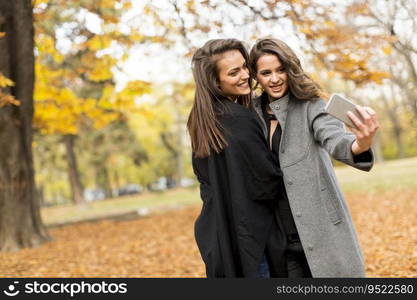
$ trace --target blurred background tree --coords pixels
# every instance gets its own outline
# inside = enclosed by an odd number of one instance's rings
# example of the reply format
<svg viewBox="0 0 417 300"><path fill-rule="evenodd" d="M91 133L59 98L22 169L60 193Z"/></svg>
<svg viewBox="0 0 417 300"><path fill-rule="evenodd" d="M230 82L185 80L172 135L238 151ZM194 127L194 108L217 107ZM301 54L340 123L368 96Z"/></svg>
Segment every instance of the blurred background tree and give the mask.
<svg viewBox="0 0 417 300"><path fill-rule="evenodd" d="M43 134L60 134L66 150L67 167L73 203L84 204L82 179L80 175L75 148L75 142L81 131L87 132L96 129L101 129L114 122L123 122L123 110L129 110L133 103L133 98L149 91L149 85L144 82L138 82L130 83L126 91L116 92L112 69L125 59L129 48L135 42L139 43L146 39L131 29L121 33L120 19L125 11L130 8L130 1L100 1L100 6L91 1L73 1L49 0L47 1L36 1L35 16L37 63L36 73L37 77L37 83L35 91L35 97L37 108L35 116L35 126ZM107 171L106 166L95 163L89 166L93 168L100 168L97 172ZM104 189L110 188L105 183L107 179L103 179ZM103 178L109 178L106 174Z"/></svg>
<svg viewBox="0 0 417 300"><path fill-rule="evenodd" d="M32 152L32 139L33 135L32 122L34 105L33 100L34 75L33 32L32 9L30 0L13 1L1 0L0 5L0 143L1 147L0 168L0 251L9 251L16 250L22 247L35 247L49 238L40 218L39 202L35 196L34 170Z"/></svg>
<svg viewBox="0 0 417 300"><path fill-rule="evenodd" d="M415 1L374 0L370 1L350 1L343 3L339 1L267 0L257 2L244 0L221 1L217 0L196 1L190 0L169 0L169 5L158 2L149 3L147 10L155 17L155 24L167 29L166 38L176 40L181 37L184 55L189 55L208 38L217 37L238 37L251 43L261 37L269 36L284 39L301 56L304 67L325 89L329 93L340 91L360 104L374 107L379 114L384 129L380 131L375 142L377 160L408 157L417 155L416 92L416 50L417 46L415 14L417 10Z"/></svg>
<svg viewBox="0 0 417 300"><path fill-rule="evenodd" d="M305 69L322 84L327 93L340 92L361 104L370 106L377 110L382 125L375 142L375 150L378 161L417 156L417 121L416 20L417 4L411 0L334 1L278 0L251 1L247 0L176 0L158 1L104 0L97 1L81 0L67 1L61 0L3 1L0 5L0 111L2 155L0 162L0 204L2 208L0 235L1 249L12 249L34 245L48 239L39 219L39 205L75 204L85 206L91 201L142 191L158 191L169 188L188 186L194 177L191 166L190 144L186 130L186 122L193 99L194 87L190 67L190 59L194 50L211 38L232 37L247 41L248 47L258 38L269 36L283 39L298 53ZM26 222L34 224L22 240L22 229L5 230L25 214ZM21 182L25 182L25 189L14 189L12 174L20 174ZM30 44L32 20L29 11L33 12L34 44ZM33 147L36 174L32 169L31 143ZM9 214L17 205L26 206L14 214ZM33 102L36 109L31 129ZM32 97L33 75L35 71L34 93ZM21 17L20 7L26 10Z"/></svg>

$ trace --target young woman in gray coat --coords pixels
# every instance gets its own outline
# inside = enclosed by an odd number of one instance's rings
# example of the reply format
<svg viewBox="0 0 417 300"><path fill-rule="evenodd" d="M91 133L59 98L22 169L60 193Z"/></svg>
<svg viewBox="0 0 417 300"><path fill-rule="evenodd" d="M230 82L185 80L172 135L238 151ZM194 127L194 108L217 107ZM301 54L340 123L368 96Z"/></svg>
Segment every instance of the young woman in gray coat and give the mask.
<svg viewBox="0 0 417 300"><path fill-rule="evenodd" d="M253 100L253 107L260 119L268 145L283 172L283 185L286 195L277 201L276 210L277 219L281 220L284 231L287 237L286 253L285 257L289 277L365 277L364 261L353 223L333 169L330 157L361 170L368 171L373 167L373 156L371 148L372 140L379 126L375 113L371 108L356 106L362 120L348 113L357 128L349 128L354 133L346 132L342 123L324 112L325 102L319 97L322 93L320 87L303 70L299 60L292 50L282 41L275 39L261 39L251 49L249 64L254 77L263 90L262 95ZM267 254L267 262L274 258Z"/></svg>

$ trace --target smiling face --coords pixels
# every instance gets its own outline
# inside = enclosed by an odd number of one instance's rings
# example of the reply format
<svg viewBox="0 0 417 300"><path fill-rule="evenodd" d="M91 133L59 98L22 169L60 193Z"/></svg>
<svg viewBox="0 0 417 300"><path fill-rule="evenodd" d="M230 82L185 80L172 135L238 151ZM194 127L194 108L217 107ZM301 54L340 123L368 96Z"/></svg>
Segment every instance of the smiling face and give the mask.
<svg viewBox="0 0 417 300"><path fill-rule="evenodd" d="M258 60L256 70L257 68L256 77L257 81L268 95L270 100L276 100L282 97L287 93L288 89L288 76L286 70L277 56L272 54L263 54Z"/></svg>
<svg viewBox="0 0 417 300"><path fill-rule="evenodd" d="M239 50L233 50L225 52L221 56L221 58L217 61L217 65L219 82L219 86L225 95L233 99L234 99L238 96L248 95L251 91L249 83L249 71L245 60L243 56Z"/></svg>

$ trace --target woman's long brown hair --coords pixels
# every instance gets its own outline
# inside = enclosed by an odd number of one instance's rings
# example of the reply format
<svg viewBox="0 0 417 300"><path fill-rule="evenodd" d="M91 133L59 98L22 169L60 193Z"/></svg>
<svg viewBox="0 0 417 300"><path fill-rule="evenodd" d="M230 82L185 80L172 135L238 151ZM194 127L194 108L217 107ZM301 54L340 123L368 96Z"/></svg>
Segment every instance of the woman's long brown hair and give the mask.
<svg viewBox="0 0 417 300"><path fill-rule="evenodd" d="M188 120L187 125L191 140L192 150L196 157L206 157L210 155L212 151L219 153L228 145L223 135L221 126L218 120L218 108L222 101L228 101L227 97L219 87L219 72L217 63L222 57L223 53L233 50L239 50L247 63L249 58L248 52L242 42L235 39L214 39L207 42L194 53L192 60L192 69L196 87L194 101ZM237 102L249 108L251 98L251 93L247 95L237 97Z"/></svg>
<svg viewBox="0 0 417 300"><path fill-rule="evenodd" d="M322 96L324 94L319 84L313 80L310 76L305 73L298 58L291 48L284 42L278 39L265 38L257 41L250 51L249 67L254 78L256 78L257 68L257 62L260 57L266 54L271 54L277 56L287 72L288 78L289 91L298 99L303 100L312 100Z"/></svg>

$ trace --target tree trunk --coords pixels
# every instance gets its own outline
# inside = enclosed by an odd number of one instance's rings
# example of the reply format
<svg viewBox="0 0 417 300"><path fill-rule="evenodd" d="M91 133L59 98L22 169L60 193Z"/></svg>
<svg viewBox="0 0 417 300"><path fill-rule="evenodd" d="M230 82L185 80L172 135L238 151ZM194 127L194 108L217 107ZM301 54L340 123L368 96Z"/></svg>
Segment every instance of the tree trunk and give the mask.
<svg viewBox="0 0 417 300"><path fill-rule="evenodd" d="M378 163L383 163L384 161L383 151L382 148L380 134L382 133L378 132L377 133L375 136L373 146L375 157L375 161Z"/></svg>
<svg viewBox="0 0 417 300"><path fill-rule="evenodd" d="M396 122L393 123L394 127L393 128L393 133L396 145L397 145L397 158L403 158L405 157L405 153L404 146L402 139L402 131L403 131L400 124L399 123L397 119Z"/></svg>
<svg viewBox="0 0 417 300"><path fill-rule="evenodd" d="M176 109L175 111L176 115L177 137L177 145L176 166L176 170L175 177L176 185L177 187L181 187L181 182L184 175L184 140L186 133L184 129L186 127L182 119L181 111L180 106L175 105ZM176 103L180 104L180 99L176 99Z"/></svg>
<svg viewBox="0 0 417 300"><path fill-rule="evenodd" d="M72 195L72 200L74 204L81 205L85 205L86 202L83 196L83 187L80 179L76 157L74 149L74 141L75 135L64 135L64 143L66 148L68 167L68 173L70 184Z"/></svg>
<svg viewBox="0 0 417 300"><path fill-rule="evenodd" d="M397 158L404 158L405 156L404 145L402 135L403 137L403 130L398 114L398 106L395 100L396 96L393 85L390 85L391 91L391 101L394 102L390 105L389 101L383 92L382 97L384 103L387 114L392 124L393 128L393 137L395 141L397 150Z"/></svg>
<svg viewBox="0 0 417 300"><path fill-rule="evenodd" d="M186 133L184 130L185 126L181 113L181 108L180 104L182 99L179 95L175 95L173 99L175 104L174 107L174 111L176 120L175 125L176 128L174 133L170 134L168 133L162 133L161 136L162 141L166 148L170 152L175 163L175 167L174 174L171 176L173 180L171 184L176 187L180 187L182 179L184 175L184 155L183 151L184 145L184 141ZM173 136L172 143L168 137Z"/></svg>
<svg viewBox="0 0 417 300"><path fill-rule="evenodd" d="M161 139L164 145L170 153L173 160L175 164L174 169L175 167L174 174L168 174L167 176L171 177L174 179L173 180L170 184L174 187L178 186L179 182L178 179L180 175L178 173L179 166L180 162L178 160L180 156L181 155L178 154L182 152L178 150L177 145L173 145L170 141L169 137L173 135L170 134L165 132L160 134Z"/></svg>
<svg viewBox="0 0 417 300"><path fill-rule="evenodd" d="M11 94L20 101L20 106L8 105L0 108L0 206L0 251L12 251L27 247L34 247L46 241L50 238L41 220L40 213L40 205L35 191L34 170L32 152L32 121L34 110L33 98L34 76L34 36L31 0L0 0L0 32L5 32L6 36L0 39L0 71L15 83L14 87L0 91Z"/></svg>
<svg viewBox="0 0 417 300"><path fill-rule="evenodd" d="M106 166L103 166L104 185L104 187L106 198L112 198L112 190L111 185L110 178L108 170Z"/></svg>
<svg viewBox="0 0 417 300"><path fill-rule="evenodd" d="M112 193L113 198L118 196L118 191L121 185L120 182L119 175L117 171L118 170L114 170L113 174L114 174L113 178L114 178L113 182L114 182Z"/></svg>
<svg viewBox="0 0 417 300"><path fill-rule="evenodd" d="M44 192L44 188L45 187L37 185L39 186L36 189L36 196L38 197L38 201L39 201L41 207L45 206L47 204L45 199Z"/></svg>
<svg viewBox="0 0 417 300"><path fill-rule="evenodd" d="M415 117L417 118L417 98L416 94L417 84L417 70L414 61L413 56L416 54L408 48L413 46L410 44L403 44L398 40L396 39L391 42L391 44L398 54L404 58L405 70L402 70L399 74L391 72L393 75L392 80L403 90L404 90L407 97L408 103ZM408 75L406 80L403 79L403 72L408 69ZM391 35L398 39L397 34L391 30Z"/></svg>
<svg viewBox="0 0 417 300"><path fill-rule="evenodd" d="M110 179L109 173L107 168L104 164L104 162L100 165L96 165L96 186L97 188L101 188L103 189L105 194L105 198L111 198L113 197Z"/></svg>

